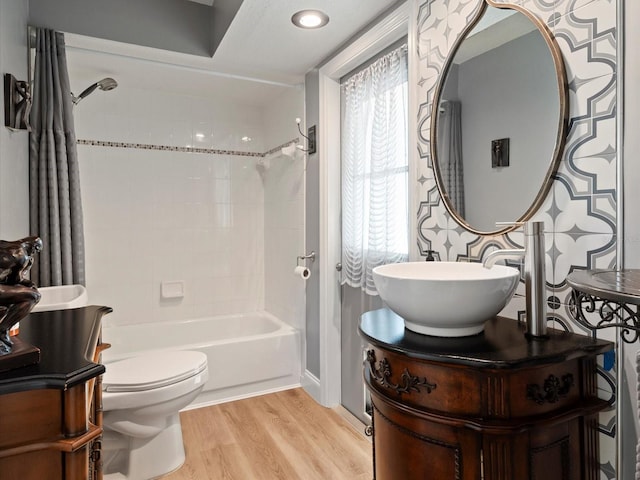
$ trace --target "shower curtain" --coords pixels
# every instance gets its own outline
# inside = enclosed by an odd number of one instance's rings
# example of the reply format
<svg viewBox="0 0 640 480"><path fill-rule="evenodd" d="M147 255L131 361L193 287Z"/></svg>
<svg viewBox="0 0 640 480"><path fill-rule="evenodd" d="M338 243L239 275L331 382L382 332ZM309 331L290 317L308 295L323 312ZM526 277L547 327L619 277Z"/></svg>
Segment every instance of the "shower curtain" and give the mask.
<svg viewBox="0 0 640 480"><path fill-rule="evenodd" d="M37 28L32 110L29 158L30 182L30 232L43 238L44 248L37 257L31 272L31 279L39 286L85 284L85 269L84 238L78 160L72 109L72 98L67 68L64 37L62 33L47 29Z"/></svg>
<svg viewBox="0 0 640 480"><path fill-rule="evenodd" d="M438 121L438 164L447 194L453 207L462 217L465 213L463 173L461 118L461 105L459 101L447 100L441 103Z"/></svg>

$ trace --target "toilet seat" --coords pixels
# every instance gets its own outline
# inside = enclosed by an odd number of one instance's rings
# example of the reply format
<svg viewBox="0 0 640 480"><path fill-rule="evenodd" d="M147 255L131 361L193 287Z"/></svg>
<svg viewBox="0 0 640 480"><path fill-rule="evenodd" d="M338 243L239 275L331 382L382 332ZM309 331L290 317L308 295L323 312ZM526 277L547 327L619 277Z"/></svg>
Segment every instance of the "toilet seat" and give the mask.
<svg viewBox="0 0 640 480"><path fill-rule="evenodd" d="M207 358L204 353L195 351L164 351L160 352L150 353L116 362L107 364L103 380L103 391L108 392L138 392L156 389L177 383L201 373L207 369Z"/></svg>

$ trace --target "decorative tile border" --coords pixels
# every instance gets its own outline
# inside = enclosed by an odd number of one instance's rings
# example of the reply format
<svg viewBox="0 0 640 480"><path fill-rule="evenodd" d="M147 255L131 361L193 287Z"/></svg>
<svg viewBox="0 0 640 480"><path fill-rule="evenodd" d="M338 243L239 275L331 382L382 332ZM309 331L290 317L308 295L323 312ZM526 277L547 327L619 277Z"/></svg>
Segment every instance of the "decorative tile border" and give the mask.
<svg viewBox="0 0 640 480"><path fill-rule="evenodd" d="M277 152L281 149L290 145L299 143L299 138L295 138L285 143L271 149L263 153L255 152L249 152L234 150L227 150L206 148L190 147L184 147L136 143L93 140L78 139L76 144L81 145L121 148L151 150L206 154L226 155L252 157L257 157L262 158Z"/></svg>

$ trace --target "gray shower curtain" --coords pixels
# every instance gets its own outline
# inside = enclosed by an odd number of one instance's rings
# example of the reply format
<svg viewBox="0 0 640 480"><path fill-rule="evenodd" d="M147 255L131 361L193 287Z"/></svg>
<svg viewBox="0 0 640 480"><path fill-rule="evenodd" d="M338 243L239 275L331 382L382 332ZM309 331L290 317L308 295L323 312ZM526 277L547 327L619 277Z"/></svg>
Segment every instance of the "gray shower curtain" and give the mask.
<svg viewBox="0 0 640 480"><path fill-rule="evenodd" d="M31 271L31 279L39 286L75 284L85 284L84 238L78 160L72 109L72 99L67 68L64 38L62 33L38 27L36 31L36 48L31 125L29 160L30 172L30 232L42 238L44 246Z"/></svg>
<svg viewBox="0 0 640 480"><path fill-rule="evenodd" d="M459 101L447 100L441 103L440 107L441 111L438 120L438 160L441 174L450 202L460 216L464 216L465 212L464 185L462 150L461 111L461 105Z"/></svg>

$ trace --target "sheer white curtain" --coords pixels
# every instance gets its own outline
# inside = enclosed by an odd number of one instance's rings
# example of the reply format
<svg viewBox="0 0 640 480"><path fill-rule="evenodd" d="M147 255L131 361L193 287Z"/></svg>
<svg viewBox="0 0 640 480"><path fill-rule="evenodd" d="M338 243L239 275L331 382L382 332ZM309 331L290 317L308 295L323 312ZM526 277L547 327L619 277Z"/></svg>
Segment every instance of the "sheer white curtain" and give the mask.
<svg viewBox="0 0 640 480"><path fill-rule="evenodd" d="M377 295L372 276L372 269L379 265L404 261L408 260L408 198L407 69L407 50L405 45L387 54L345 81L342 87L342 132L341 136L342 160L342 250L343 282L353 287L360 288L370 295Z"/></svg>

